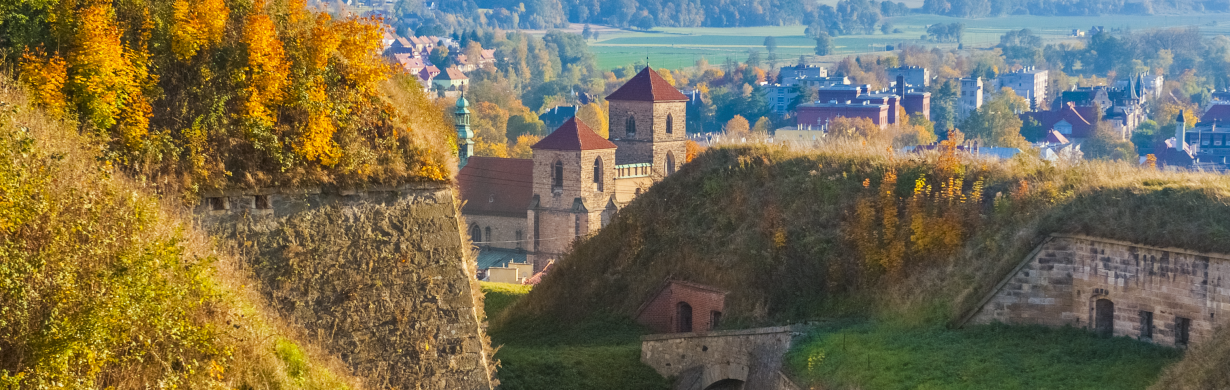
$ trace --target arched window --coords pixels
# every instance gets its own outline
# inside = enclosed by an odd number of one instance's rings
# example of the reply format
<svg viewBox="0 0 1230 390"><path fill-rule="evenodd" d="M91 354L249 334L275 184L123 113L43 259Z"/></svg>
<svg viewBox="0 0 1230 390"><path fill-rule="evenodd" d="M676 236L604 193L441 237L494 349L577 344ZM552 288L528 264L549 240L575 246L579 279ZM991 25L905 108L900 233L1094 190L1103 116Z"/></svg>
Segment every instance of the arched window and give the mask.
<svg viewBox="0 0 1230 390"><path fill-rule="evenodd" d="M627 138L636 138L636 120L634 114L629 114L628 118L625 125L626 135Z"/></svg>
<svg viewBox="0 0 1230 390"><path fill-rule="evenodd" d="M562 161L557 160L554 165L553 174L553 190L562 190L563 184L563 165Z"/></svg>
<svg viewBox="0 0 1230 390"><path fill-rule="evenodd" d="M523 247L522 242L524 238L524 234L521 230L517 230L515 233L516 241L516 249L523 249Z"/></svg>
<svg viewBox="0 0 1230 390"><path fill-rule="evenodd" d="M679 302L677 305L677 316L676 321L677 327L676 331L679 333L683 333L692 332L692 308L687 302Z"/></svg>
<svg viewBox="0 0 1230 390"><path fill-rule="evenodd" d="M665 171L667 175L675 173L675 159L672 152L668 152L666 156L665 167Z"/></svg>
<svg viewBox="0 0 1230 390"><path fill-rule="evenodd" d="M673 115L669 113L666 119L666 134L672 134L673 132Z"/></svg>
<svg viewBox="0 0 1230 390"><path fill-rule="evenodd" d="M485 242L489 243L492 242L492 232L490 227L486 227L485 230Z"/></svg>
<svg viewBox="0 0 1230 390"><path fill-rule="evenodd" d="M593 180L596 186L596 192L603 192L604 190L603 182L604 184L602 159L600 157L595 159L594 165Z"/></svg>
<svg viewBox="0 0 1230 390"><path fill-rule="evenodd" d="M474 225L471 229L471 239L472 243L480 243L482 240L481 230L478 225Z"/></svg>

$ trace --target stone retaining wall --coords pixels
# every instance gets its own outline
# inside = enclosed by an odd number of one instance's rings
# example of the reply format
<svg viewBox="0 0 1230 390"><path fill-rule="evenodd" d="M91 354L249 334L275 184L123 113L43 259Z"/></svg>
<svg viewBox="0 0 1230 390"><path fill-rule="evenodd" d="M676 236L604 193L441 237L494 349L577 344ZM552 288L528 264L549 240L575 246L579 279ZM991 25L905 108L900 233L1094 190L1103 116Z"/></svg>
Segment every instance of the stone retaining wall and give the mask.
<svg viewBox="0 0 1230 390"><path fill-rule="evenodd" d="M1193 252L1174 248L1158 248L1099 238L1081 236L1055 235L1042 244L1011 274L1006 278L966 321L976 323L998 322L1080 327L1111 334L1136 338L1164 345L1189 345L1211 338L1215 326L1222 324L1230 309L1230 255ZM1182 342L1185 327L1188 343ZM1099 327L1099 312L1104 320Z"/></svg>

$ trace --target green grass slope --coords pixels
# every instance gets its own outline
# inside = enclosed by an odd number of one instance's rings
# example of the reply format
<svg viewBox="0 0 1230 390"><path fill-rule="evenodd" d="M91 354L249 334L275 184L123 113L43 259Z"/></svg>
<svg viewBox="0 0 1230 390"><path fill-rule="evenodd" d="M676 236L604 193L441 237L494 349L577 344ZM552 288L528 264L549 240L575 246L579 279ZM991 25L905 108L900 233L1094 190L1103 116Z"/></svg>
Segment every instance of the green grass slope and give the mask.
<svg viewBox="0 0 1230 390"><path fill-rule="evenodd" d="M1053 329L1037 326L979 325L956 330L939 327L901 327L884 324L861 323L841 326L822 326L792 350L787 359L788 366L797 377L811 383L823 383L825 388L910 389L1087 389L1097 388L1143 389L1149 386L1166 365L1173 363L1183 355L1180 351L1124 338L1104 339L1080 329L1069 328Z"/></svg>
<svg viewBox="0 0 1230 390"><path fill-rule="evenodd" d="M890 156L875 145L837 143L807 152L761 147L723 147L709 150L624 208L608 227L578 243L529 294L492 322L500 329L531 328L535 323L561 334L600 317L629 320L664 278L676 278L728 289L724 327L735 328L826 318L863 318L909 328L942 327L965 314L1032 249L1051 233L1083 234L1157 246L1230 253L1230 178L1212 174L1164 172L1127 165L1095 162L1062 167L1026 156L1004 161L979 160L952 154Z"/></svg>
<svg viewBox="0 0 1230 390"><path fill-rule="evenodd" d="M332 389L357 387L357 382L333 359L300 340L266 312L256 294L244 286L252 284L231 259L214 256L210 239L195 229L180 214L116 170L100 155L97 140L79 136L75 126L34 110L8 79L0 79L0 389L49 388L98 389L133 389L156 388Z"/></svg>
<svg viewBox="0 0 1230 390"><path fill-rule="evenodd" d="M548 324L532 324L527 327L491 328L492 344L502 344L495 356L501 364L498 374L502 389L513 390L527 389L668 389L670 383L640 361L640 336L645 331L624 319L592 321L563 333L550 331L559 328ZM498 317L509 306L524 297L530 291L531 286L483 282L485 309L488 318Z"/></svg>

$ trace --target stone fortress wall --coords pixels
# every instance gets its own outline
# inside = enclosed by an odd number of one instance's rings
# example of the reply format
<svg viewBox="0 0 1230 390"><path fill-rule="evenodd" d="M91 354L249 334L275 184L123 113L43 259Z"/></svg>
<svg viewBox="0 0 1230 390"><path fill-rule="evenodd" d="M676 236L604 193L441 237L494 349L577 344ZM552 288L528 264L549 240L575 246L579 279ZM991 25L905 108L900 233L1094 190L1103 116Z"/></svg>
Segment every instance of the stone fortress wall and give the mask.
<svg viewBox="0 0 1230 390"><path fill-rule="evenodd" d="M1066 235L1054 235L1032 252L963 322L984 323L994 322L1083 327L1108 335L1131 337L1167 346L1184 346L1210 339L1214 331L1230 313L1230 255L1194 252L1175 248L1160 248L1094 237Z"/></svg>
<svg viewBox="0 0 1230 390"><path fill-rule="evenodd" d="M489 343L480 325L481 296L475 280L473 252L463 235L459 207L453 188L441 185L411 185L396 187L374 187L362 191L282 190L235 191L206 193L196 213L203 226L221 240L222 246L240 255L262 285L259 290L286 320L301 327L306 335L346 362L372 388L413 389L492 389L494 370Z"/></svg>

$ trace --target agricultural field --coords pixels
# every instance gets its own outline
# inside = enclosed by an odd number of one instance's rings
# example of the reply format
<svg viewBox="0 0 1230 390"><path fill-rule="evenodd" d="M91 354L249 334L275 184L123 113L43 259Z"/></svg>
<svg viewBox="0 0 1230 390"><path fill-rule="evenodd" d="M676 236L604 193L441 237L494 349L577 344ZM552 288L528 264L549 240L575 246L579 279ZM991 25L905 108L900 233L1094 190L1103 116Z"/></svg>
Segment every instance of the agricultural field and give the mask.
<svg viewBox="0 0 1230 390"><path fill-rule="evenodd" d="M590 41L590 47L597 57L599 67L609 69L646 61L646 56L655 67L678 68L691 66L702 57L712 64L724 62L726 58L743 62L751 49L760 51L762 60L768 59L763 43L765 36L776 36L778 65L796 63L799 55L813 55L814 41L804 36L805 26L767 26L738 28L657 28L645 32L604 28L600 31L599 40ZM1073 29L1087 30L1096 24L1111 29L1147 29L1168 27L1197 26L1207 35L1230 34L1230 23L1223 14L1186 15L1063 17L1031 16L1016 16L976 19L967 19L933 15L911 15L886 19L901 33L839 36L834 38L835 54L820 58L818 62L831 62L852 54L870 53L884 50L885 46L919 42L928 25L939 23L966 23L964 42L968 47L987 47L997 44L1000 36L1010 30L1029 28L1049 43L1074 39L1070 36ZM956 44L923 43L930 46L952 47Z"/></svg>

